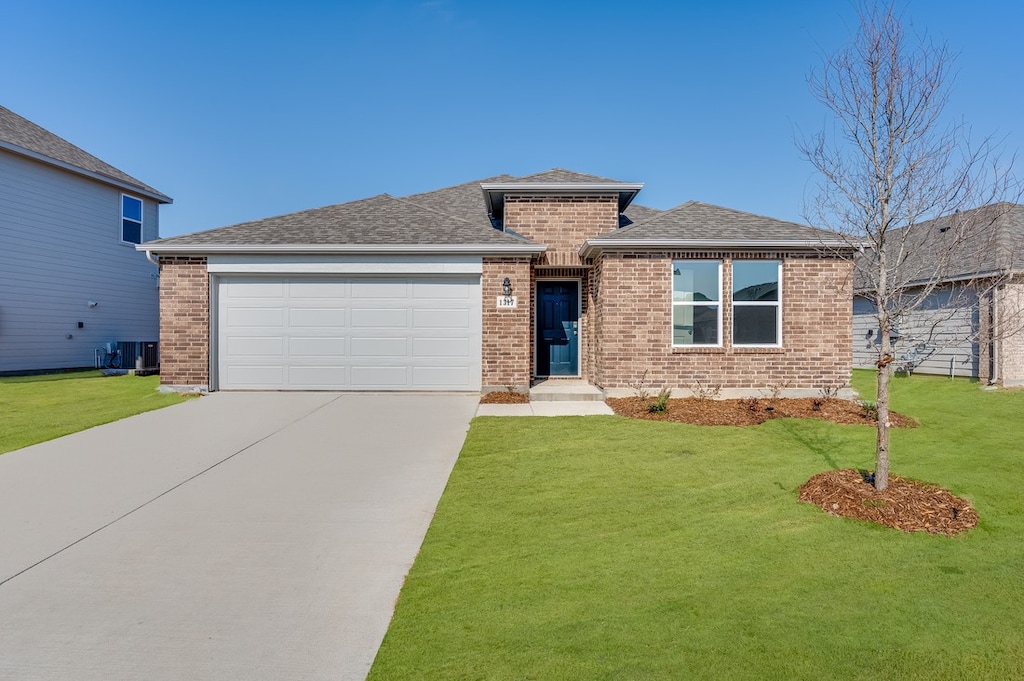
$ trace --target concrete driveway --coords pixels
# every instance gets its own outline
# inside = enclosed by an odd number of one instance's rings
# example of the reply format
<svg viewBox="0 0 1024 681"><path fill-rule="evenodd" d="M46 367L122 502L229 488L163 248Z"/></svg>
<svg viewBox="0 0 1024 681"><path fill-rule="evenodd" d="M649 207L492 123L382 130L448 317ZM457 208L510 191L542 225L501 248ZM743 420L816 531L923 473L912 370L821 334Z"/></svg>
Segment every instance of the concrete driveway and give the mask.
<svg viewBox="0 0 1024 681"><path fill-rule="evenodd" d="M479 400L469 395L297 393L219 393L0 456L0 679L217 679L364 679L389 623L402 581L415 558Z"/></svg>

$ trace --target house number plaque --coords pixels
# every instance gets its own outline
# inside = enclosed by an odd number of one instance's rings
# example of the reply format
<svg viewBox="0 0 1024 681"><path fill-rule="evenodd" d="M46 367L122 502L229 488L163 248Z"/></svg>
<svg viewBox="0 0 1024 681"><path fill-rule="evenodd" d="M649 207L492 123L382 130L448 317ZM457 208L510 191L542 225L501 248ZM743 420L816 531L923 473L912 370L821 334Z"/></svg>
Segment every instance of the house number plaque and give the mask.
<svg viewBox="0 0 1024 681"><path fill-rule="evenodd" d="M499 309L513 309L517 307L517 296L506 296L502 295L497 297L497 303L496 307Z"/></svg>

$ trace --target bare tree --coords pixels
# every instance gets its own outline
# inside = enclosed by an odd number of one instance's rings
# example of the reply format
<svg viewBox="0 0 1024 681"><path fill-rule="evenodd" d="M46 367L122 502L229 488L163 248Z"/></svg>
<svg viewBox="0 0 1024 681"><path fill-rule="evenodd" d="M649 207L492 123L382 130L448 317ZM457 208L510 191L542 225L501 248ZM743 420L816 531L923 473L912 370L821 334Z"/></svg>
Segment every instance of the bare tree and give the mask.
<svg viewBox="0 0 1024 681"><path fill-rule="evenodd" d="M978 283L992 287L999 276L981 269L999 237L999 200L1012 183L1009 169L1001 166L990 137L972 146L967 125L943 118L954 57L946 47L921 36L907 37L900 13L893 4L879 5L867 1L859 7L859 27L849 46L823 60L822 69L809 77L811 92L830 114L824 131L799 144L800 150L821 175L820 187L806 219L843 234L863 247L863 254L855 259L854 289L871 300L877 313L877 423L875 489L885 490L889 480L889 381L899 323L926 303L936 288L957 281L950 289L955 295L978 294ZM988 204L989 210L967 210Z"/></svg>

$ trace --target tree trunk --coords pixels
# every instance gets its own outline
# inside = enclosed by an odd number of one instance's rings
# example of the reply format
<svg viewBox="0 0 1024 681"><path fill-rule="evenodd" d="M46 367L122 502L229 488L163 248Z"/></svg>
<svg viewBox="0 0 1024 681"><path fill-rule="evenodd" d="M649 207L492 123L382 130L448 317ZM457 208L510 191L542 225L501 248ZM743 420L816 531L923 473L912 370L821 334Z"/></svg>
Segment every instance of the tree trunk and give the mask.
<svg viewBox="0 0 1024 681"><path fill-rule="evenodd" d="M890 372L888 365L877 368L877 398L876 402L877 416L876 465L874 475L874 488L878 491L883 491L888 487L889 477L889 394Z"/></svg>

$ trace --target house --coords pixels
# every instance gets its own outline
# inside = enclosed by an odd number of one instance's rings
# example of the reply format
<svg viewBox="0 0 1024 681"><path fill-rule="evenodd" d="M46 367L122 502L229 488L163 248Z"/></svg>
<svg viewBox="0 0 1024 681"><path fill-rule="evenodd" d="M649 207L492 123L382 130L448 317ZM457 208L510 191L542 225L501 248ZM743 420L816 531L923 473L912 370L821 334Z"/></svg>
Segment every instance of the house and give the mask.
<svg viewBox="0 0 1024 681"><path fill-rule="evenodd" d="M1024 386L1024 280L1024 205L1003 202L963 211L894 231L887 239L888 251L902 251L900 258L889 258L894 264L890 277L905 287L914 309L898 316L894 352L898 366L920 373L977 378L985 382L1007 386ZM853 345L854 367L873 368L879 360L878 322L866 268L872 268L873 258L868 253L858 258L853 309Z"/></svg>
<svg viewBox="0 0 1024 681"><path fill-rule="evenodd" d="M159 237L158 208L172 199L0 105L0 373L88 367L95 367L98 348L111 341L156 341L159 329L158 271L134 245Z"/></svg>
<svg viewBox="0 0 1024 681"><path fill-rule="evenodd" d="M831 232L692 201L663 212L633 203L643 185L557 169L525 177L500 176L412 196L380 196L146 243L138 247L159 259L161 270L161 381L170 386L233 390L463 390L526 389L540 378L579 377L614 395L630 395L640 383L656 390L666 385L683 394L698 388L719 388L723 397L773 389L803 395L849 384L851 364L851 247Z"/></svg>

